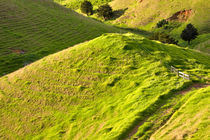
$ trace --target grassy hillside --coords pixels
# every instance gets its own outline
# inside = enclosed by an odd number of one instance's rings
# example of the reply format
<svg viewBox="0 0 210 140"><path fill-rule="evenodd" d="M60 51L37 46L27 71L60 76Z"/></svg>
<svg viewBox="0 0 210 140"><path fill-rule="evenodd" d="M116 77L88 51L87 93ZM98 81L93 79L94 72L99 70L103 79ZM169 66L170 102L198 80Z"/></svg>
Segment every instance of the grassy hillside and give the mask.
<svg viewBox="0 0 210 140"><path fill-rule="evenodd" d="M133 1L125 7L124 4L120 4L123 3L127 3L127 1L115 0L111 4L114 9L121 9L128 8L128 9L124 15L120 17L117 21L119 23L124 23L130 26L137 27L139 27L147 25L146 28L150 30L152 26L153 28L157 22L163 19L167 19L177 12L179 11L186 10L192 10L192 13L188 21L189 22L193 24L198 28L200 32L205 33L209 33L210 31L209 24L210 18L208 13L210 12L209 9L210 7L207 1L201 0L179 0L165 1L149 0L145 0Z"/></svg>
<svg viewBox="0 0 210 140"><path fill-rule="evenodd" d="M165 30L161 29L161 33L163 31L170 35L177 40L179 40L179 45L186 47L187 46L210 54L209 48L210 49L208 44L209 40L209 36L210 30L209 25L210 21L210 17L208 13L210 13L210 6L208 2L203 0L178 0L166 1L148 0L130 1L114 0L111 4L114 10L116 10L128 8L124 14L114 21L114 23L123 26L127 26L145 29L145 30L156 31L155 27L157 22L163 19L167 19L171 17L176 13L184 10L188 10L190 12L184 12L177 17L180 18L184 18L186 15L186 19L178 23L175 19L171 21L170 28L169 30ZM192 23L198 30L199 34L201 34L195 42L194 40L190 46L179 37L181 33L188 23Z"/></svg>
<svg viewBox="0 0 210 140"><path fill-rule="evenodd" d="M44 58L15 72L0 78L0 137L4 139L44 139L122 139L128 137L130 133L138 123L144 121L161 107L165 105L172 97L180 99L185 98L184 94L179 95L174 93L176 93L190 83L190 81L185 81L168 71L167 66L172 64L184 72L192 75L192 79L196 80L193 74L205 78L209 78L209 56L204 55L189 49L185 49L172 45L165 45L155 41L151 41L143 37L131 34L106 34L93 40L62 51ZM203 132L198 131L198 135Z"/></svg>
<svg viewBox="0 0 210 140"><path fill-rule="evenodd" d="M210 49L208 45L209 39L210 28L209 27L210 17L208 13L210 13L210 7L208 2L203 0L176 0L168 1L146 0L112 0L114 1L108 0L90 0L94 6L94 9L97 9L98 5L109 2L113 9L115 14L113 19L109 21L105 21L105 22L117 25L117 26L133 28L141 28L141 29L153 32L165 32L170 35L174 38L179 41L179 45L184 47L188 46L190 47L206 53L210 53L209 49ZM200 35L196 41L193 41L191 45L189 45L179 37L181 33L188 23L192 23L198 30ZM155 27L158 21L172 17L175 13L183 11L183 9L187 11L181 13L177 18L181 19L173 19L170 23L168 30L160 29L157 30ZM55 0L60 4L73 9L80 13L79 6L82 0ZM102 19L98 17L96 13L90 17L102 20Z"/></svg>
<svg viewBox="0 0 210 140"><path fill-rule="evenodd" d="M201 139L205 140L209 139L210 135L210 128L209 123L210 125L209 114L210 116L209 110L210 94L210 87L209 87L202 89L198 90L194 90L192 94L193 94L187 101L171 118L164 126L153 135L151 139L159 139L163 140L174 139Z"/></svg>
<svg viewBox="0 0 210 140"><path fill-rule="evenodd" d="M195 25L199 30L202 34L210 32L209 24L210 20L209 14L208 14L210 11L210 7L208 1L200 0L176 0L168 1L146 0L94 0L88 0L96 7L105 3L110 3L110 4L114 10L125 10L125 13L117 19L115 20L115 24L116 23L123 26L124 25L131 27L140 27L147 30L151 30L156 24L159 21L163 19L167 19L171 17L176 13L180 11L187 10L193 10L189 13L185 13L187 17L189 17L186 22L189 22ZM53 0L60 4L72 9L76 10L80 8L81 2L84 0ZM186 25L187 24L184 24L182 28ZM183 16L185 15L181 15L179 16Z"/></svg>
<svg viewBox="0 0 210 140"><path fill-rule="evenodd" d="M80 15L73 11L65 8L49 0L1 0L0 3L0 76L13 71L47 55L53 53L71 46L94 38L104 33L109 32L115 32L119 31L112 27Z"/></svg>

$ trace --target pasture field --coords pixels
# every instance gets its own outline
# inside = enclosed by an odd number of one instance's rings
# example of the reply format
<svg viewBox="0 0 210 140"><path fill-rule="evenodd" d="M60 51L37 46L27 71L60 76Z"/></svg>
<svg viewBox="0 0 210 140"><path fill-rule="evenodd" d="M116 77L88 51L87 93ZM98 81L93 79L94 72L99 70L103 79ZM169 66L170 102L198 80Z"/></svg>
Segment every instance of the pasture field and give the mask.
<svg viewBox="0 0 210 140"><path fill-rule="evenodd" d="M192 100L197 97L199 93L207 92L209 88L196 91L192 90L190 94L177 94L195 81L205 82L209 77L209 56L190 49L186 49L173 45L167 45L156 41L152 41L144 37L132 34L118 34L105 34L93 40L83 43L48 56L14 72L0 78L0 136L5 139L110 139L122 139L127 138L136 133L136 137L140 138L142 130L141 128L133 134L135 127L140 123L144 124L152 116L160 116L158 121L163 123L154 123L150 132L146 133L144 138L148 137L155 133L154 137L158 137L170 129L164 125L170 117L167 116L173 116L170 121L175 126L173 119L176 117L176 111L180 112ZM184 72L191 75L191 80L184 80L169 71L168 65L172 65ZM175 106L171 115L165 114L157 114L161 108L163 110ZM203 133L200 131L194 131L194 127L188 129L185 134L191 134L193 131L197 136ZM207 113L205 100L200 100L204 106L203 114ZM165 131L157 131L162 126ZM196 76L200 76L204 80L199 80ZM149 131L150 126L142 131ZM207 120L201 118L200 123ZM207 94L203 97L207 98ZM191 117L195 115L191 113ZM147 122L144 126L149 124Z"/></svg>
<svg viewBox="0 0 210 140"><path fill-rule="evenodd" d="M120 30L105 24L96 21L90 18L84 17L69 9L63 7L49 0L1 0L0 3L0 76L1 76L14 71L43 57L48 55L59 51L74 45L85 41L90 40L104 33L111 32L119 32Z"/></svg>

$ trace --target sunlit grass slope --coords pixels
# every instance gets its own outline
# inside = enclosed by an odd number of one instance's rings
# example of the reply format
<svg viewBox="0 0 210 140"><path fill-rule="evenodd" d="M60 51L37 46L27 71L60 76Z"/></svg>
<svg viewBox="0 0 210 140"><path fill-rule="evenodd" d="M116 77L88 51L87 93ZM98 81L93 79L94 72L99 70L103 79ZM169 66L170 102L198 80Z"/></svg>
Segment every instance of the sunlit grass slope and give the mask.
<svg viewBox="0 0 210 140"><path fill-rule="evenodd" d="M163 140L174 139L198 139L205 140L209 139L210 135L210 122L209 118L210 114L209 112L210 92L210 87L206 88L192 91L193 94L181 108L175 113L174 114L168 122L153 135L151 139L159 139Z"/></svg>
<svg viewBox="0 0 210 140"><path fill-rule="evenodd" d="M117 20L118 23L122 23L133 27L139 27L144 26L145 29L152 29L152 27L154 27L157 22L163 19L167 19L177 12L184 10L189 10L191 9L193 11L191 16L188 20L187 22L189 22L193 24L198 28L201 33L209 33L210 31L209 25L210 19L210 17L208 13L210 12L210 6L208 2L209 1L199 0L172 0L168 1L162 0L164 1L156 0L145 0L134 1L130 1L129 5L128 2L124 0L114 0L111 4L114 9L121 9L128 8L128 9L125 14L118 19ZM126 4L127 6L124 5Z"/></svg>
<svg viewBox="0 0 210 140"><path fill-rule="evenodd" d="M170 29L163 31L170 35L174 38L179 41L179 45L184 47L189 46L189 47L206 53L210 53L210 48L208 44L210 37L209 39L210 27L209 29L210 17L209 15L210 11L210 6L208 1L200 0L173 0L169 1L145 0L104 0L106 1L100 0L89 0L94 5L94 9L97 9L98 5L105 3L109 3L115 12L116 13L122 13L116 16L111 20L105 22L109 23L114 24L118 26L125 27L138 28L149 31L153 32L157 32L156 25L160 20L169 18L176 13L180 11L187 10L192 10L191 14L187 13L189 16L188 20L183 22L171 21ZM198 30L199 34L198 38L189 45L181 39L180 35L188 23L192 23ZM82 0L54 0L60 4L73 9L80 13L79 6ZM95 13L92 17L101 20ZM179 15L179 17L183 17L183 15ZM162 28L159 32L163 32Z"/></svg>
<svg viewBox="0 0 210 140"><path fill-rule="evenodd" d="M121 25L125 25L131 27L140 27L144 29L150 30L155 26L157 22L163 19L167 19L177 12L185 10L192 10L192 13L187 21L193 24L199 29L200 33L210 33L210 29L209 25L210 19L209 12L210 14L210 6L208 1L200 0L172 0L168 1L164 0L88 0L96 7L105 3L109 3L113 9L114 10L125 10L124 14L117 18L115 23L119 23ZM81 2L84 0L53 0L60 4L72 9L77 10L80 8Z"/></svg>
<svg viewBox="0 0 210 140"><path fill-rule="evenodd" d="M174 38L179 41L179 45L184 46L184 47L188 46L191 48L193 48L206 53L210 53L209 48L210 50L209 43L208 43L210 39L209 37L210 29L209 22L210 24L210 15L209 17L210 10L210 6L209 2L202 0L172 0L168 1L152 0L141 0L137 1L133 0L129 1L123 0L113 0L115 1L111 2L111 6L116 10L128 8L124 14L120 17L114 21L114 23L125 26L135 27L153 31L155 27L157 22L163 19L167 19L177 12L185 10L192 10L192 14L190 15L188 20L184 22L181 22L178 27L172 26L171 32L167 32L167 34L169 34ZM188 23L190 23L194 25L198 30L200 36L195 40L197 41L193 41L191 45L189 45L181 39L180 35ZM180 15L179 17L183 16Z"/></svg>
<svg viewBox="0 0 210 140"><path fill-rule="evenodd" d="M154 112L171 96L183 88L188 83L170 72L166 67L169 64L173 64L178 68L187 73L194 74L208 78L209 60L209 56L204 55L189 49L185 49L172 45L165 45L158 42L151 41L143 37L131 34L106 34L93 40L62 51L44 58L15 72L0 78L0 136L4 139L22 139L26 138L30 139L34 138L39 139L95 139L121 139L127 137L128 134L138 122L143 120Z"/></svg>
<svg viewBox="0 0 210 140"><path fill-rule="evenodd" d="M13 71L47 55L58 51L71 46L94 38L104 33L111 32L116 32L117 30L111 26L105 25L89 18L82 16L71 10L63 7L55 3L50 0L1 0L0 3L0 76Z"/></svg>

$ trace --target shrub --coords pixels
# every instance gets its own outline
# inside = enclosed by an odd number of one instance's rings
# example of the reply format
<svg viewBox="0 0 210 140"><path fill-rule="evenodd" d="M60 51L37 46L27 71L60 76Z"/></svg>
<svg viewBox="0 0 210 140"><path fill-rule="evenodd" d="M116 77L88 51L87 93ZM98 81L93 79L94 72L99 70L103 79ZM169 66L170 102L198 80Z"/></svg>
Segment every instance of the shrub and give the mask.
<svg viewBox="0 0 210 140"><path fill-rule="evenodd" d="M164 19L160 21L159 21L156 26L159 28L160 28L165 25L168 24L168 21Z"/></svg>
<svg viewBox="0 0 210 140"><path fill-rule="evenodd" d="M150 39L155 40L157 40L163 43L174 44L176 44L177 46L178 42L178 41L168 35L169 34L157 32L153 34Z"/></svg>
<svg viewBox="0 0 210 140"><path fill-rule="evenodd" d="M181 38L185 41L188 41L188 44L190 44L190 41L196 38L198 34L197 30L192 24L188 24L184 30L183 30L181 34Z"/></svg>
<svg viewBox="0 0 210 140"><path fill-rule="evenodd" d="M106 19L110 19L113 15L113 12L111 7L107 4L100 6L97 11L98 12L98 16L101 17L103 17L106 21Z"/></svg>
<svg viewBox="0 0 210 140"><path fill-rule="evenodd" d="M164 25L163 28L165 30L171 31L181 26L182 23L178 22L169 22L169 23Z"/></svg>
<svg viewBox="0 0 210 140"><path fill-rule="evenodd" d="M91 2L84 0L86 1L82 2L81 7L82 8L80 8L82 13L86 14L88 17L88 15L92 15L93 13L93 4L92 6Z"/></svg>

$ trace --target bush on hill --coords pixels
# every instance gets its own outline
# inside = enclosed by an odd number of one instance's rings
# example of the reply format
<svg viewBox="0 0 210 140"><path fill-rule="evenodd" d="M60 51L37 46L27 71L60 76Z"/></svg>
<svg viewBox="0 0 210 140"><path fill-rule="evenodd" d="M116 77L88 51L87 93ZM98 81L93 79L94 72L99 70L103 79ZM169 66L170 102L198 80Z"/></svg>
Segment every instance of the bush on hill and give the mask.
<svg viewBox="0 0 210 140"><path fill-rule="evenodd" d="M173 44L177 45L178 43L179 42L167 34L165 33L157 32L153 34L150 38L152 40L157 40L163 43Z"/></svg>
<svg viewBox="0 0 210 140"><path fill-rule="evenodd" d="M87 15L88 17L88 15L92 15L93 13L93 4L92 6L91 2L85 0L81 5L80 10L81 8L81 12Z"/></svg>
<svg viewBox="0 0 210 140"><path fill-rule="evenodd" d="M164 25L168 24L168 21L164 19L160 21L159 21L156 26L159 28L163 27Z"/></svg>
<svg viewBox="0 0 210 140"><path fill-rule="evenodd" d="M182 24L183 23L177 22L168 22L168 24L165 24L163 27L163 29L169 31L170 32L174 30L175 29L179 28Z"/></svg>
<svg viewBox="0 0 210 140"><path fill-rule="evenodd" d="M98 16L101 17L102 17L106 20L111 18L113 15L113 11L111 7L107 4L100 6L97 11L98 12Z"/></svg>
<svg viewBox="0 0 210 140"><path fill-rule="evenodd" d="M182 32L181 37L184 41L188 41L188 44L190 44L190 41L195 39L198 35L198 31L197 30L192 24L188 24L184 30Z"/></svg>

